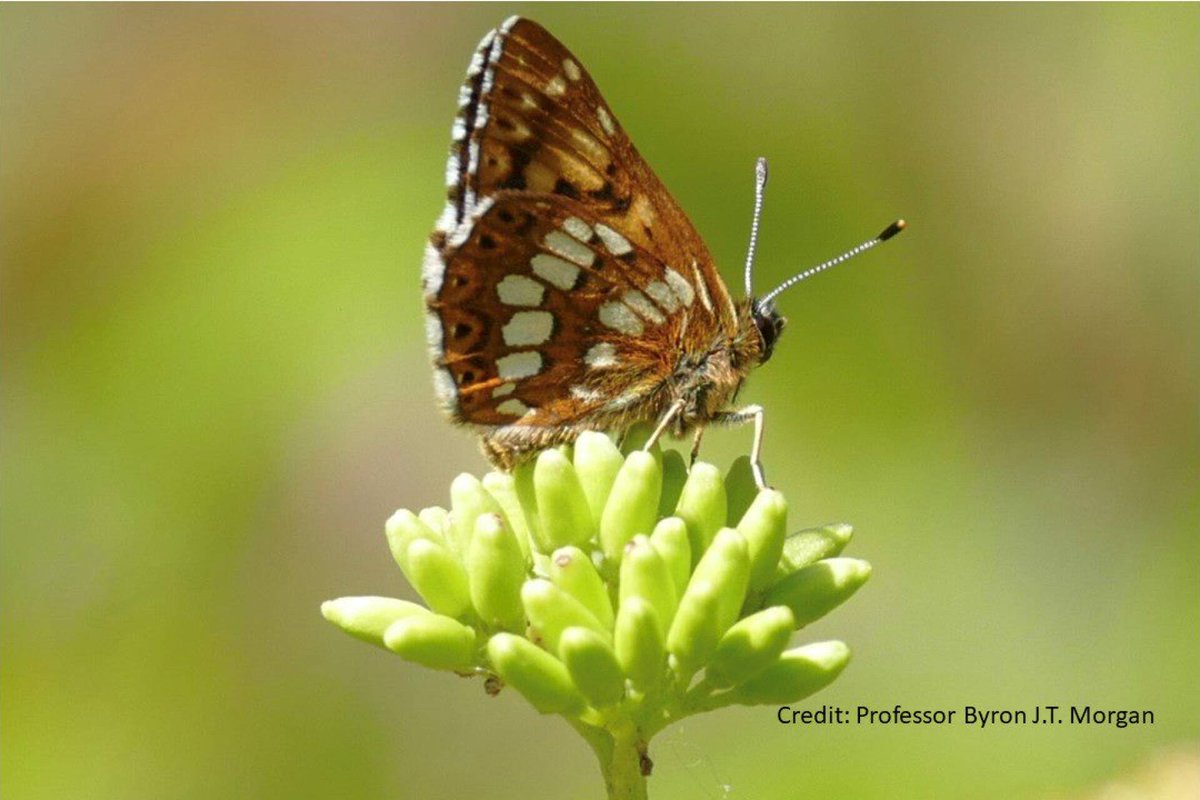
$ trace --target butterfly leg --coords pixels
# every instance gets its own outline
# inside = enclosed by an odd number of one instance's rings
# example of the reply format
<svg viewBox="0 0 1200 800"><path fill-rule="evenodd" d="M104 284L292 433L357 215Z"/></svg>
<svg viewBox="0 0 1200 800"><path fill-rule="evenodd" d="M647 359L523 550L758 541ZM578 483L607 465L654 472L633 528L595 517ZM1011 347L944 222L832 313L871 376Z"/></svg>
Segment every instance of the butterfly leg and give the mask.
<svg viewBox="0 0 1200 800"><path fill-rule="evenodd" d="M672 421L683 410L684 402L681 398L671 405L663 415L649 438L642 449L648 451L656 444Z"/></svg>
<svg viewBox="0 0 1200 800"><path fill-rule="evenodd" d="M694 465L699 455L700 448L705 428L702 426L698 426L695 431L690 455L689 468Z"/></svg>
<svg viewBox="0 0 1200 800"><path fill-rule="evenodd" d="M761 455L764 427L764 409L758 405L751 405L734 411L722 412L714 417L715 422L726 425L738 425L753 421L754 425L754 433L750 457L752 470L756 484L759 489L769 488L766 483L761 460Z"/></svg>

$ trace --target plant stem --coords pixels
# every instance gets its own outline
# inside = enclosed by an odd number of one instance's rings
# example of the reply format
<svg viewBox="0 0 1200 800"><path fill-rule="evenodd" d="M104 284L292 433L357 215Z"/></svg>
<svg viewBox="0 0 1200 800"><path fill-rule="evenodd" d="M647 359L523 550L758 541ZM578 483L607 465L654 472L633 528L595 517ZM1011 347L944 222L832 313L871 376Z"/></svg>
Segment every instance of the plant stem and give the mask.
<svg viewBox="0 0 1200 800"><path fill-rule="evenodd" d="M646 777L643 773L643 747L637 727L630 722L620 723L616 721L605 730L576 720L568 720L590 745L599 762L609 800L648 800Z"/></svg>

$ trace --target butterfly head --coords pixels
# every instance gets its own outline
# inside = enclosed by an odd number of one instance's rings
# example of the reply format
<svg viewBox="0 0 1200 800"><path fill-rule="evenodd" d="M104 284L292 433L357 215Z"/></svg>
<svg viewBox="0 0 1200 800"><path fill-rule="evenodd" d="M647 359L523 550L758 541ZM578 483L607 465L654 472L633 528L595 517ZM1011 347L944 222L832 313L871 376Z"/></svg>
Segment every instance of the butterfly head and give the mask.
<svg viewBox="0 0 1200 800"><path fill-rule="evenodd" d="M772 356L775 344L787 323L787 319L777 311L773 304L751 300L749 306L749 315L759 339L759 348L758 363L762 364L767 362Z"/></svg>

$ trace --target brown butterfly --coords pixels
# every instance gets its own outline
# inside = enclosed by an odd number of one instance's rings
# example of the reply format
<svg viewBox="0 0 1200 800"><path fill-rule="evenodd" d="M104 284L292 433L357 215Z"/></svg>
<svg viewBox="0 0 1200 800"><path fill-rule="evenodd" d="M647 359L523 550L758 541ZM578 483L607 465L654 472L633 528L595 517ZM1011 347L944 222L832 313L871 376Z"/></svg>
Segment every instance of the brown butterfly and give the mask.
<svg viewBox="0 0 1200 800"><path fill-rule="evenodd" d="M796 282L886 240L904 227L902 220L848 253L800 274L758 300L751 296L750 276L766 172L765 160L758 161L755 212L746 271L746 299L734 301L697 231L631 142L579 61L538 23L514 16L484 37L471 62L460 94L446 174L448 202L427 244L423 273L429 343L438 398L454 422L472 427L481 435L484 451L494 463L507 469L547 446L571 441L583 430L625 431L636 422L657 421L653 441L667 431L679 436L696 430L694 452L705 425L756 421L753 459L756 479L763 484L759 460L763 416L761 407L730 408L750 370L768 360L786 320L774 310L773 297Z"/></svg>

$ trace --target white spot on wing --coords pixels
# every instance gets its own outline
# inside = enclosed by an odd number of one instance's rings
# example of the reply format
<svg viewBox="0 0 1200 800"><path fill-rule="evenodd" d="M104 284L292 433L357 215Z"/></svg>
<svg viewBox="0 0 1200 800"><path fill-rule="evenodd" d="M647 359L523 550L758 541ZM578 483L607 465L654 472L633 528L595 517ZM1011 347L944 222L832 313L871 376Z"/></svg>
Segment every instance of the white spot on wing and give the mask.
<svg viewBox="0 0 1200 800"><path fill-rule="evenodd" d="M645 286L646 292L655 302L669 314L675 312L678 308L680 304L680 300L674 291L667 284L660 281L654 281Z"/></svg>
<svg viewBox="0 0 1200 800"><path fill-rule="evenodd" d="M601 342L592 346L585 355L584 360L589 367L598 369L603 368L607 368L616 366L618 362L614 345L608 342Z"/></svg>
<svg viewBox="0 0 1200 800"><path fill-rule="evenodd" d="M425 325L426 341L428 349L435 359L440 358L444 353L444 343L443 328L437 314L431 311L427 311L425 317Z"/></svg>
<svg viewBox="0 0 1200 800"><path fill-rule="evenodd" d="M583 385L572 385L569 389L570 394L577 399L587 403L592 403L599 402L604 396L601 392Z"/></svg>
<svg viewBox="0 0 1200 800"><path fill-rule="evenodd" d="M553 328L554 319L552 313L545 311L524 311L514 314L508 323L502 328L502 335L505 343L510 347L542 344L550 338Z"/></svg>
<svg viewBox="0 0 1200 800"><path fill-rule="evenodd" d="M589 267L594 263L595 253L589 248L577 240L557 230L549 233L543 238L543 244L552 252L583 267Z"/></svg>
<svg viewBox="0 0 1200 800"><path fill-rule="evenodd" d="M565 291L572 289L579 275L579 267L558 257L543 253L539 253L531 259L531 265L533 272L551 284Z"/></svg>
<svg viewBox="0 0 1200 800"><path fill-rule="evenodd" d="M448 369L440 367L435 367L433 373L435 395L444 408L453 412L457 410L457 390L452 376Z"/></svg>
<svg viewBox="0 0 1200 800"><path fill-rule="evenodd" d="M536 307L541 305L545 291L545 287L533 279L523 275L509 274L496 287L497 294L501 303L512 306Z"/></svg>
<svg viewBox="0 0 1200 800"><path fill-rule="evenodd" d="M665 318L662 314L650 301L645 295L636 290L629 290L623 296L624 303L653 324L661 324L665 322Z"/></svg>
<svg viewBox="0 0 1200 800"><path fill-rule="evenodd" d="M591 239L594 233L591 227L587 223L580 219L572 216L565 219L562 224L562 227L568 234L582 242L586 243Z"/></svg>
<svg viewBox="0 0 1200 800"><path fill-rule="evenodd" d="M557 75L547 83L545 90L546 94L552 97L558 97L563 95L566 90L566 82L561 75Z"/></svg>
<svg viewBox="0 0 1200 800"><path fill-rule="evenodd" d="M640 336L644 329L643 323L630 307L621 302L611 301L602 305L599 310L599 318L602 324L628 336Z"/></svg>
<svg viewBox="0 0 1200 800"><path fill-rule="evenodd" d="M615 124L610 114L604 106L599 106L596 111L598 119L602 128L609 137L615 135Z"/></svg>
<svg viewBox="0 0 1200 800"><path fill-rule="evenodd" d="M516 386L515 383L508 382L494 388L491 393L493 398L497 398L508 395L515 391Z"/></svg>
<svg viewBox="0 0 1200 800"><path fill-rule="evenodd" d="M632 246L628 240L618 232L607 226L602 224L596 224L596 232L606 248L611 253L616 256L620 256L632 252Z"/></svg>
<svg viewBox="0 0 1200 800"><path fill-rule="evenodd" d="M579 65L573 60L568 58L563 60L563 68L566 75L571 81L577 81L581 79L582 75Z"/></svg>
<svg viewBox="0 0 1200 800"><path fill-rule="evenodd" d="M678 272L672 268L668 268L665 273L665 277L669 286L680 299L683 304L690 307L694 301L694 290L688 281Z"/></svg>
<svg viewBox="0 0 1200 800"><path fill-rule="evenodd" d="M503 380L512 380L529 377L535 375L541 370L543 361L540 352L516 352L496 360L496 364L499 376Z"/></svg>
<svg viewBox="0 0 1200 800"><path fill-rule="evenodd" d="M524 415L530 410L528 406L520 400L516 398L510 398L497 406L496 410L500 413L519 417Z"/></svg>
<svg viewBox="0 0 1200 800"><path fill-rule="evenodd" d="M445 264L439 252L431 242L427 242L422 267L422 281L426 298L433 298L439 293L442 285L445 268Z"/></svg>

